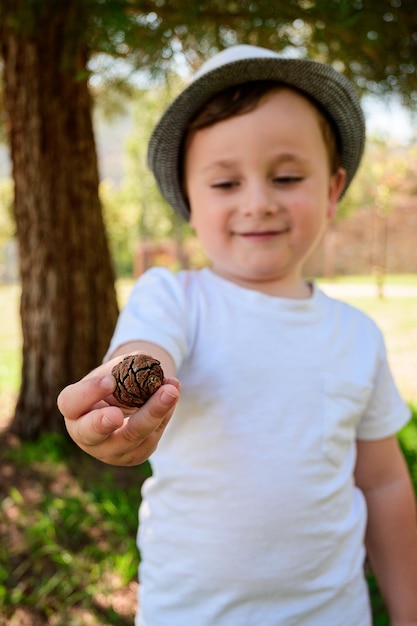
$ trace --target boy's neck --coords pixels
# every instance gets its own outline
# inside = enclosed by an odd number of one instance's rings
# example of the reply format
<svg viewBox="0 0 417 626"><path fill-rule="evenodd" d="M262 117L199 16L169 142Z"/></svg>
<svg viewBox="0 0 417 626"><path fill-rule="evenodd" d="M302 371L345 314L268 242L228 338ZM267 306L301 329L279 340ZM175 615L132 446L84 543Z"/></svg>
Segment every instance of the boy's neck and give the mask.
<svg viewBox="0 0 417 626"><path fill-rule="evenodd" d="M311 282L301 278L295 282L290 282L284 281L280 282L272 281L274 282L257 280L256 281L244 280L240 280L234 277L229 277L222 274L211 268L212 272L225 280L244 288L249 289L275 297L285 298L297 300L307 299L312 297L313 287Z"/></svg>

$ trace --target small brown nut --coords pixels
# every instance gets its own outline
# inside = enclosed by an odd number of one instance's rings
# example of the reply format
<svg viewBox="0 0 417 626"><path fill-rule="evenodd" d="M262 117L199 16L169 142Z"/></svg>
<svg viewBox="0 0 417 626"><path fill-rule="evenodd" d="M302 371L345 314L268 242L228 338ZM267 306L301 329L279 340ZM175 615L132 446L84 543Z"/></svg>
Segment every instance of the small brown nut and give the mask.
<svg viewBox="0 0 417 626"><path fill-rule="evenodd" d="M136 355L126 356L122 361L113 367L112 374L116 378L117 385L113 395L121 403L126 406L141 407L162 384L164 379L164 374L159 361L148 355L142 354Z"/></svg>

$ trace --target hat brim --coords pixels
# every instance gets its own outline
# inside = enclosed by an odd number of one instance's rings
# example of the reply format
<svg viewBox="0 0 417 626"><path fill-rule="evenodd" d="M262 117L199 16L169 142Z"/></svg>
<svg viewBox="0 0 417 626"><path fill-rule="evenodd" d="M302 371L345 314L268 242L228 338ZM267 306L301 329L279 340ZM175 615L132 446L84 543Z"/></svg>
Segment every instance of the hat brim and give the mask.
<svg viewBox="0 0 417 626"><path fill-rule="evenodd" d="M195 114L212 96L231 86L251 81L270 80L285 84L302 92L324 109L333 121L338 131L341 148L341 163L346 171L346 181L342 194L346 191L359 165L363 153L365 141L365 124L364 117L357 94L349 80L330 66L308 59L287 59L276 56L240 59L221 66L203 74L187 86L166 110L153 132L148 146L148 164L154 175L161 192L177 213L187 220L190 216L189 208L179 179L181 151L184 134L189 121Z"/></svg>

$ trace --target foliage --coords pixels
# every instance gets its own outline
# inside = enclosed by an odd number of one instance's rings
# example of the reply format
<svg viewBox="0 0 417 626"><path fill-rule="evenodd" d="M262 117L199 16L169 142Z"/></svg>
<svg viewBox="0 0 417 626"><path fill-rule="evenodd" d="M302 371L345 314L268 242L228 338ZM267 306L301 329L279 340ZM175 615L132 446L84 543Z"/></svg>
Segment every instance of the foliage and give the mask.
<svg viewBox="0 0 417 626"><path fill-rule="evenodd" d="M367 209L373 212L371 239L373 271L380 297L384 296L384 287L386 278L388 250L390 246L390 231L388 223L389 214L394 210L399 198L403 196L416 195L415 171L417 166L417 150L414 144L407 146L398 145L373 138L367 144L364 157L355 181L341 202L338 213L338 217L346 217L356 210L361 209Z"/></svg>
<svg viewBox="0 0 417 626"><path fill-rule="evenodd" d="M137 215L135 211L135 207L132 208L131 204L123 202L120 191L109 180L105 180L100 185L100 199L102 204L105 224L107 229L110 248L116 273L118 276L131 275L133 271L133 251L138 232Z"/></svg>
<svg viewBox="0 0 417 626"><path fill-rule="evenodd" d="M410 471L414 486L417 487L417 403L412 403L410 406L412 417L411 421L403 429L400 433L399 436L401 446Z"/></svg>
<svg viewBox="0 0 417 626"><path fill-rule="evenodd" d="M15 226L12 213L13 199L13 182L9 179L0 179L0 245L2 245L12 237L15 235Z"/></svg>
<svg viewBox="0 0 417 626"><path fill-rule="evenodd" d="M0 411L4 414L8 414L8 404L13 401L17 393L19 386L21 370L21 330L19 324L19 307L20 289L15 285L4 285L0 287L0 401Z"/></svg>
<svg viewBox="0 0 417 626"><path fill-rule="evenodd" d="M415 173L417 166L417 147L413 144L407 146L389 143L377 138L371 138L367 141L364 157L354 182L341 202L338 214L342 217L346 217L359 208L373 207L380 215L385 216L394 208L394 201L397 194L412 195L417 195L417 188L415 180Z"/></svg>
<svg viewBox="0 0 417 626"><path fill-rule="evenodd" d="M417 52L417 19L413 0L306 0L272 3L268 0L244 0L238 3L233 0L208 0L203 3L183 3L173 0L163 2L136 0L99 2L100 17L92 4L92 14L87 35L94 51L113 58L126 59L136 68L150 67L154 74L166 70L179 61L181 55L191 67L195 67L214 51L237 42L253 43L312 57L331 62L355 81L359 89L377 94L398 93L411 108L417 97L417 78L415 68ZM107 63L108 77L114 82L120 81L126 73L126 67L119 63L119 73L111 61Z"/></svg>
<svg viewBox="0 0 417 626"><path fill-rule="evenodd" d="M417 73L415 69L417 54L417 18L413 0L296 0L272 3L268 0L207 0L203 3L148 0L71 0L72 14L83 28L71 34L83 40L91 61L86 71L94 75L93 86L103 95L110 84L124 89L133 72L138 69L142 77L147 74L160 75L184 64L194 68L215 51L237 42L243 42L269 46L298 55L308 55L332 63L354 80L360 90L378 94L397 93L411 109L417 98ZM3 0L0 7L0 22L29 33L33 25L33 14L37 15L40 21L46 20L59 3L55 0ZM66 46L66 61L69 66L72 62L73 42L69 37Z"/></svg>
<svg viewBox="0 0 417 626"><path fill-rule="evenodd" d="M132 113L133 127L125 147L124 173L119 189L106 180L100 185L100 195L103 206L104 215L117 276L133 274L134 257L141 242L159 241L175 238L180 248L192 230L174 212L158 191L153 177L146 164L147 146L150 134L158 118L173 96L174 87L168 82L165 86L143 91L136 91ZM180 87L177 80L176 91Z"/></svg>
<svg viewBox="0 0 417 626"><path fill-rule="evenodd" d="M14 274L13 270L8 270L8 261L14 258L16 249L14 237L15 235L15 225L12 208L13 204L13 182L9 179L0 179L0 280L10 280L12 274Z"/></svg>
<svg viewBox="0 0 417 626"><path fill-rule="evenodd" d="M147 167L146 161L147 147L150 134L160 114L171 99L172 90L168 84L165 88L138 93L133 113L133 130L126 146L126 157L125 174L121 189L122 198L132 203L135 207L138 216L137 233L141 239L160 239L172 235L173 229L173 212L157 191L153 177Z"/></svg>

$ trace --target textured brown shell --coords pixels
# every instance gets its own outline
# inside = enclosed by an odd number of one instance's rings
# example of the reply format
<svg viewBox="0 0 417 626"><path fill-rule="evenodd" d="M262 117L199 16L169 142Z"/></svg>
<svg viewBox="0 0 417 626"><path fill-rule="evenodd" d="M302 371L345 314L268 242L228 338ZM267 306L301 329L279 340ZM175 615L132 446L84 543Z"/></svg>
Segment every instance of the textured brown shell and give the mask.
<svg viewBox="0 0 417 626"><path fill-rule="evenodd" d="M117 385L113 395L122 404L128 406L139 407L143 405L158 388L162 385L164 378L164 374L159 361L147 355L141 354L124 357L122 361L113 367L112 373L116 380Z"/></svg>

